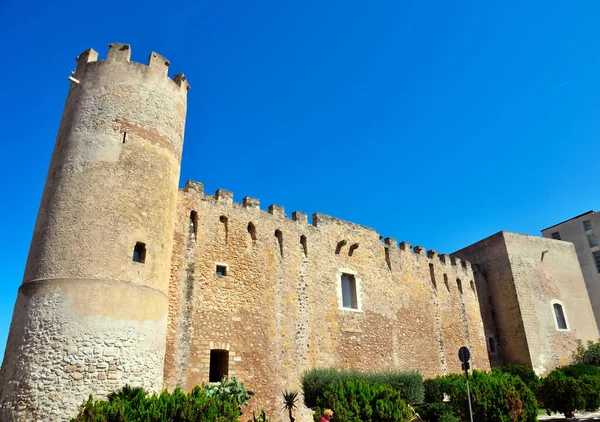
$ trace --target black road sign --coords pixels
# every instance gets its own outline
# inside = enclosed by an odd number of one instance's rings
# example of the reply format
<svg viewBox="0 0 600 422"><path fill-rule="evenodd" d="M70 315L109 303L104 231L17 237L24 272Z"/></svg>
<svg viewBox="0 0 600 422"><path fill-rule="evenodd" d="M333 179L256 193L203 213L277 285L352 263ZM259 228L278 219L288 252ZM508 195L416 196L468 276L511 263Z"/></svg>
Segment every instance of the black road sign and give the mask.
<svg viewBox="0 0 600 422"><path fill-rule="evenodd" d="M470 352L468 348L463 346L459 349L458 354L459 359L462 363L466 363L469 361L470 357Z"/></svg>

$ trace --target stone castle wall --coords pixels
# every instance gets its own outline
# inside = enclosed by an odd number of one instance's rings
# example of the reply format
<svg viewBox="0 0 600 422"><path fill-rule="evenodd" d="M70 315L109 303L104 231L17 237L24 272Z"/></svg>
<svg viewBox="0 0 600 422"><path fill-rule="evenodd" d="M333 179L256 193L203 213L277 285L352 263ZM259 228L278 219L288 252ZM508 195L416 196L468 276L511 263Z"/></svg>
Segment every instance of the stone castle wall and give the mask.
<svg viewBox="0 0 600 422"><path fill-rule="evenodd" d="M382 239L374 230L316 213L310 225L305 214L295 212L290 220L280 206L270 206L268 212L261 210L257 199L244 198L243 204L235 203L230 192L219 190L214 196L204 194L202 184L189 182L179 194L171 279L164 383L168 389L180 385L190 388L209 380L210 349L229 350L229 377L234 376L256 392L255 406L270 409L273 415L280 410L282 389L298 389L301 372L314 367L356 368L368 370L417 369L427 377L462 370L456 354L460 346L468 345L472 351L475 369L489 369L484 333L470 263L402 243L399 248L394 239ZM342 273L353 274L357 282L359 310L342 309L340 277ZM214 272L217 264L227 266L227 276L221 277Z"/></svg>

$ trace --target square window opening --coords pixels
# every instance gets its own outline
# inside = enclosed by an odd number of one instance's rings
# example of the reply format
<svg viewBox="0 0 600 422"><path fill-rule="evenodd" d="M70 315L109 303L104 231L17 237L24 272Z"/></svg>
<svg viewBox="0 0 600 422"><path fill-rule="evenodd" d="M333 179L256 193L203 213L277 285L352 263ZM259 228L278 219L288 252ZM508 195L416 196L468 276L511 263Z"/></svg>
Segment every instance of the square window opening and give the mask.
<svg viewBox="0 0 600 422"><path fill-rule="evenodd" d="M598 246L598 242L597 238L595 234L590 234L589 236L588 234L588 239L589 245L590 247L594 247Z"/></svg>
<svg viewBox="0 0 600 422"><path fill-rule="evenodd" d="M584 231L588 231L592 230L591 220L584 220L583 223Z"/></svg>
<svg viewBox="0 0 600 422"><path fill-rule="evenodd" d="M552 233L551 234L552 238L556 240L561 240L561 237L559 232L554 232Z"/></svg>
<svg viewBox="0 0 600 422"><path fill-rule="evenodd" d="M227 274L227 267L223 265L216 265L216 275L219 277L225 277Z"/></svg>
<svg viewBox="0 0 600 422"><path fill-rule="evenodd" d="M341 278L342 290L342 304L344 308L358 309L357 293L356 284L356 279L354 275L348 274L342 274Z"/></svg>
<svg viewBox="0 0 600 422"><path fill-rule="evenodd" d="M214 349L210 351L210 361L209 378L209 382L220 382L223 378L228 376L229 358L229 351L227 350Z"/></svg>
<svg viewBox="0 0 600 422"><path fill-rule="evenodd" d="M145 243L139 242L138 241L134 247L133 256L133 261L136 262L141 263L145 263L146 257L146 247Z"/></svg>

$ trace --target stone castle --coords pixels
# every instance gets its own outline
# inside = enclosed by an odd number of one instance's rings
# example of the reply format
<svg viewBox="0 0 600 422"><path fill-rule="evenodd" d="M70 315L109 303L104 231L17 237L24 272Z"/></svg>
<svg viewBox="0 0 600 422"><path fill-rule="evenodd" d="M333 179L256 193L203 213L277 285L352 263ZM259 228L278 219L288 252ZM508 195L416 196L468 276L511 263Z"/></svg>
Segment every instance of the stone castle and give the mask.
<svg viewBox="0 0 600 422"><path fill-rule="evenodd" d="M0 377L0 417L1 421L69 420L89 393L101 397L127 383L155 391L192 386L234 376L255 392L254 406L267 408L274 417L280 412L282 389L299 389L301 372L314 367L358 368L366 370L417 369L426 377L461 371L456 351L465 344L472 352L472 368L481 369L508 362L526 364L543 373L568 360L577 339L596 339L598 332L572 243L502 232L449 256L382 236L372 229L316 213L309 222L306 214L294 211L289 219L282 206L272 205L261 211L258 199L246 197L235 203L231 192L220 189L213 195L205 193L202 184L190 181L178 189L189 85L183 73L168 78L169 61L152 52L147 65L131 62L129 44L111 44L105 61L91 48L78 56L47 177L23 281L18 294ZM310 411L301 408L299 420L310 420Z"/></svg>

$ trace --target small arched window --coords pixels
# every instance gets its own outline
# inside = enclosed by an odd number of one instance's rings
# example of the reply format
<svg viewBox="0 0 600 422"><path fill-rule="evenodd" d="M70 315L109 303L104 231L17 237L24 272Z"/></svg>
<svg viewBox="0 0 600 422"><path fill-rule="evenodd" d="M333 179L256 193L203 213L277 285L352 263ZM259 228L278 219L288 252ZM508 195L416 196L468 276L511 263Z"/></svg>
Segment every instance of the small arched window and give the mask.
<svg viewBox="0 0 600 422"><path fill-rule="evenodd" d="M563 306L559 301L555 300L552 303L556 326L558 330L568 330L568 325Z"/></svg>
<svg viewBox="0 0 600 422"><path fill-rule="evenodd" d="M279 245L279 246L281 257L283 257L283 235L282 233L279 229L275 231L275 236Z"/></svg>
<svg viewBox="0 0 600 422"><path fill-rule="evenodd" d="M448 278L447 274L443 274L444 283L448 292L450 292L450 290Z"/></svg>
<svg viewBox="0 0 600 422"><path fill-rule="evenodd" d="M301 235L300 239L300 243L302 247L302 250L304 254L304 256L307 256L307 251L308 253L307 246L307 239L305 235Z"/></svg>
<svg viewBox="0 0 600 422"><path fill-rule="evenodd" d="M227 217L223 215L219 217L220 224L219 233L225 242L227 242L228 238L228 217Z"/></svg>
<svg viewBox="0 0 600 422"><path fill-rule="evenodd" d="M195 238L197 236L198 222L198 215L196 211L192 210L190 214L190 223L189 221L190 227L190 232L192 232Z"/></svg>
<svg viewBox="0 0 600 422"><path fill-rule="evenodd" d="M257 240L256 228L254 224L251 222L249 222L247 229L249 234L250 234L252 240L255 241Z"/></svg>

